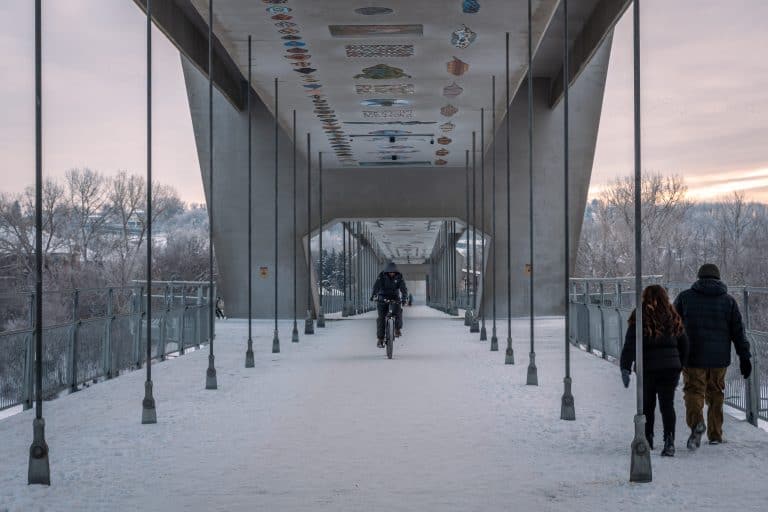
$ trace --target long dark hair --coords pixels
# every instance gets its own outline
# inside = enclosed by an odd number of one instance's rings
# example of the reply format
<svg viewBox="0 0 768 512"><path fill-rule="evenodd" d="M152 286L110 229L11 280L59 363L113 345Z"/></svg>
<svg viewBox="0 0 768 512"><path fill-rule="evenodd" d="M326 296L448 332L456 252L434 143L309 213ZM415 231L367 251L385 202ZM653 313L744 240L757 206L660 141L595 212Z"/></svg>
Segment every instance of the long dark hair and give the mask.
<svg viewBox="0 0 768 512"><path fill-rule="evenodd" d="M676 310L670 302L666 289L660 285L650 285L643 290L642 296L643 318L643 335L653 338L659 337L665 335L679 336L683 333L684 327L681 319ZM636 312L632 311L628 321L630 328L636 324Z"/></svg>

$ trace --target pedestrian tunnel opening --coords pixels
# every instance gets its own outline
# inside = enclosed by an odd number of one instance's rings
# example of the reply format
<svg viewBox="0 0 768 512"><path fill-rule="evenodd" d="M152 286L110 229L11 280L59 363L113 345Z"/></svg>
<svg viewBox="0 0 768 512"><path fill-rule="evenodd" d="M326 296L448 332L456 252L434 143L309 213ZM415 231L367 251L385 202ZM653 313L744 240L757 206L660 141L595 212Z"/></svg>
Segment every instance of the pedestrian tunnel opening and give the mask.
<svg viewBox="0 0 768 512"><path fill-rule="evenodd" d="M449 314L458 315L459 309L479 309L482 304L483 286L491 239L487 234L457 218L419 218L398 217L394 218L334 218L304 238L305 262L309 265L311 289L311 316L338 314L345 317L367 312L373 309L370 294L378 274L388 262L395 262L406 280L413 304L427 306Z"/></svg>

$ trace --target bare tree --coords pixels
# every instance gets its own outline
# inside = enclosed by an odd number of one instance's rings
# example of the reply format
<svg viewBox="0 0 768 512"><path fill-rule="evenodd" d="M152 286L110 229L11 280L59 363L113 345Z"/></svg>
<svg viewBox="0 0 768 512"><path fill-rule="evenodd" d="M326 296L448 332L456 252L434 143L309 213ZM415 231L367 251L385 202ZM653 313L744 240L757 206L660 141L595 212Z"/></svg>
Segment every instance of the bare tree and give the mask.
<svg viewBox="0 0 768 512"><path fill-rule="evenodd" d="M582 236L579 267L589 275L598 277L627 275L633 272L634 252L634 179L629 177L615 179L590 206ZM666 177L655 173L644 177L641 184L642 212L641 232L644 251L644 273L662 273L669 276L682 267L681 255L685 253L691 234L682 227L692 205L686 197L687 189L682 179L676 176Z"/></svg>
<svg viewBox="0 0 768 512"><path fill-rule="evenodd" d="M107 181L101 173L88 168L80 169L76 168L68 170L65 174L66 192L72 245L71 250L72 254L78 254L85 264L98 257L94 242L102 228L107 221L108 212L108 202Z"/></svg>

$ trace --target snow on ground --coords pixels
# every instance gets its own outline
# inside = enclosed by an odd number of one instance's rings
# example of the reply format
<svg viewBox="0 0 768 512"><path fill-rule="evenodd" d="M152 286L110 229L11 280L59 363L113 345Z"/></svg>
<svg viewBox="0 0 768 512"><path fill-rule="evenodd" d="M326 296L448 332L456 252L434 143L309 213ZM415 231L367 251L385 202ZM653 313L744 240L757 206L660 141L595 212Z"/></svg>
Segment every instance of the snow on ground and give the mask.
<svg viewBox="0 0 768 512"><path fill-rule="evenodd" d="M493 353L458 320L416 306L406 311L405 335L397 345L392 362L375 345L372 316L328 323L328 327L290 344L290 322L281 322L282 354L271 355L272 323L260 320L256 326L256 369L244 369L246 322L238 320L219 321L216 347L219 391L204 390L207 350L155 365L154 373L159 425L140 425L143 372L133 372L44 405L54 484L50 488L25 485L33 413L29 410L0 422L0 511L385 511L590 511L594 510L645 511L764 510L768 492L768 433L728 417L725 427L728 444L686 451L682 403L678 408L678 457L666 460L653 453L654 483L628 484L629 448L633 433L634 391L622 388L617 367L575 349L572 358L577 421L559 420L563 367L562 319L539 319L537 345L540 387L525 387L528 346L526 320L512 321L517 365L504 366L504 334L499 352ZM500 334L506 332L505 321L498 324Z"/></svg>

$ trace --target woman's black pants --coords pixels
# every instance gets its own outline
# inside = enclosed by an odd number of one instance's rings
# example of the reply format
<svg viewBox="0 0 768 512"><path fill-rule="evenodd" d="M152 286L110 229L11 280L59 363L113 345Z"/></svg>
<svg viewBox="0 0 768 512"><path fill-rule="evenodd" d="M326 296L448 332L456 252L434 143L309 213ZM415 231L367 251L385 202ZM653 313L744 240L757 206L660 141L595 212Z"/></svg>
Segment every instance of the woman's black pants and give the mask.
<svg viewBox="0 0 768 512"><path fill-rule="evenodd" d="M664 434L670 434L674 436L676 419L674 404L674 398L676 387L678 386L681 369L662 369L662 370L645 371L643 387L643 409L646 420L645 429L646 437L650 443L653 438L656 402L658 397L659 408L661 413Z"/></svg>

